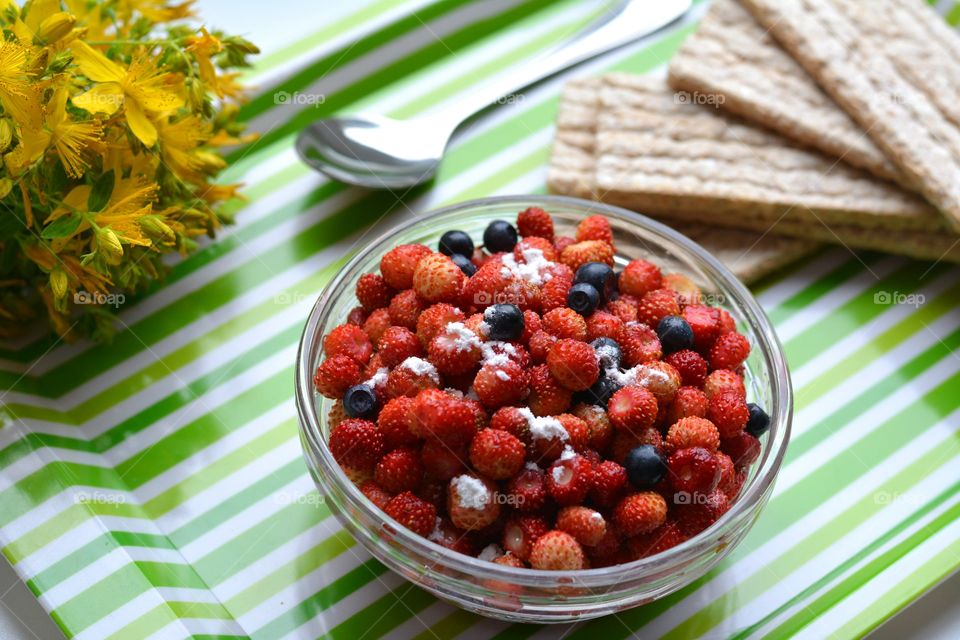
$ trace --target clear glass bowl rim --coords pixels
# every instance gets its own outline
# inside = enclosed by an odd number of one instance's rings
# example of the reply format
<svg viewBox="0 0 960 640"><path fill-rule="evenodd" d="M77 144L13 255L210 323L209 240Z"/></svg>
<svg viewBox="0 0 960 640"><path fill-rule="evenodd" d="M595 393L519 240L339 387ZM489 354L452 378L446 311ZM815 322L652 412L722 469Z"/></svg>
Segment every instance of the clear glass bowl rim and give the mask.
<svg viewBox="0 0 960 640"><path fill-rule="evenodd" d="M388 230L355 254L327 284L312 309L301 336L296 365L296 400L304 441L321 465L326 481L334 484L365 517L392 522L391 538L402 547L419 556L432 558L448 569L484 579L499 580L540 589L571 585L572 575L577 587L601 587L636 578L648 571L662 572L665 567L692 561L715 545L724 532L743 519L752 517L772 486L783 459L791 430L793 397L789 373L781 344L767 316L744 285L718 260L698 244L662 223L622 208L572 197L536 195L506 195L470 200L436 209ZM507 567L455 552L414 533L391 519L364 496L334 460L323 438L313 396L313 357L318 328L325 322L331 300L357 265L375 251L381 251L406 230L427 220L460 212L466 215L480 208L493 206L515 207L517 212L531 206L539 206L548 211L554 206L573 208L594 214L599 213L640 227L681 248L695 259L708 276L736 295L746 312L745 318L759 338L758 344L770 375L771 393L775 406L770 412L771 425L756 473L726 514L701 533L659 554L627 563L606 567L564 572Z"/></svg>

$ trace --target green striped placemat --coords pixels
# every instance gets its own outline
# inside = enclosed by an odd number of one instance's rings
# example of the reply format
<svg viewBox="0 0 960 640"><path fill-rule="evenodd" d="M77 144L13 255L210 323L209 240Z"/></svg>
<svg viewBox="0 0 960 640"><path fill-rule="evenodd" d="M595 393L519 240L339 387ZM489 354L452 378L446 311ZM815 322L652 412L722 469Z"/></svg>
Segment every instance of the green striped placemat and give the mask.
<svg viewBox="0 0 960 640"><path fill-rule="evenodd" d="M175 265L164 285L127 304L120 317L125 327L110 346L66 345L44 339L0 348L0 387L4 388L0 438L0 541L3 552L67 635L88 638L254 637L417 638L478 637L715 637L860 637L960 566L960 494L956 469L960 459L960 288L957 268L831 249L756 290L781 335L793 370L797 401L796 430L775 495L747 539L722 564L693 585L652 605L573 627L549 628L492 622L452 608L383 569L343 531L316 493L301 458L292 395L295 348L306 313L325 282L370 232L437 205L496 193L542 193L560 80L553 81L482 118L455 142L434 186L401 194L366 193L326 182L300 165L291 148L291 135L312 119L343 109L374 109L400 117L432 110L466 93L477 80L503 72L571 33L595 15L596 3L529 0L369 0L304 38L265 55L250 75L268 87L245 108L245 116L265 134L261 145L237 153L228 179L246 181L249 199L237 221L218 241ZM682 24L575 73L607 69L659 73L702 12L701 4ZM276 99L279 92L324 97L306 105ZM952 22L960 17L953 1L937 5Z"/></svg>

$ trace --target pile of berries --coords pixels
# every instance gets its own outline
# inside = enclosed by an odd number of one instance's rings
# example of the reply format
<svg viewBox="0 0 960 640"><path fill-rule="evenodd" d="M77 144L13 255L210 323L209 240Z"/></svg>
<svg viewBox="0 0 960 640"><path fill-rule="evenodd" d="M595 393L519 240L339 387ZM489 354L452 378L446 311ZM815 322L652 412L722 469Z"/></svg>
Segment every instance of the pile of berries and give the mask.
<svg viewBox="0 0 960 640"><path fill-rule="evenodd" d="M634 259L616 274L612 228L602 215L582 219L572 237L555 234L552 217L540 208L529 208L518 215L515 225L499 219L485 229L482 249L463 231L449 231L440 237L437 251L420 244L395 246L381 258L380 273L363 274L356 285L357 307L322 340L325 359L315 372L315 390L331 399L329 448L335 460L368 498L399 524L449 549L504 565L570 571L617 564L659 553L704 530L728 510L760 452L759 437L770 425L762 408L746 402L742 366L751 346L725 310L705 305L696 284L681 274L664 274L648 260Z"/></svg>

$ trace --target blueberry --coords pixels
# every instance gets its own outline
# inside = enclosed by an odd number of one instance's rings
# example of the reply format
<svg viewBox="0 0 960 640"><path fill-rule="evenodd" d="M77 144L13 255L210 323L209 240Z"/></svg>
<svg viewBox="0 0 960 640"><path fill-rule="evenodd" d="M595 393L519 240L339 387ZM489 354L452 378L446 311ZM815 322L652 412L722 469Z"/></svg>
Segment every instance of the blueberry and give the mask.
<svg viewBox="0 0 960 640"><path fill-rule="evenodd" d="M483 237L484 246L488 252L492 253L512 251L518 240L518 236L516 228L508 222L503 220L495 220L488 225L484 232Z"/></svg>
<svg viewBox="0 0 960 640"><path fill-rule="evenodd" d="M567 295L567 306L571 309L584 316L590 315L596 308L600 301L600 296L596 288L590 284L586 283L577 283L570 288Z"/></svg>
<svg viewBox="0 0 960 640"><path fill-rule="evenodd" d="M450 256L451 260L460 268L463 273L469 277L476 273L477 268L467 256L457 253L456 253Z"/></svg>
<svg viewBox="0 0 960 640"><path fill-rule="evenodd" d="M656 331L662 346L663 354L667 354L686 349L691 349L693 345L694 335L690 325L682 318L678 316L666 316L658 323Z"/></svg>
<svg viewBox="0 0 960 640"><path fill-rule="evenodd" d="M609 368L619 368L622 360L622 351L620 346L614 339L607 337L598 337L589 343L594 349L598 358L601 370L605 370Z"/></svg>
<svg viewBox="0 0 960 640"><path fill-rule="evenodd" d="M460 254L464 256L472 256L474 252L474 245L472 240L468 234L462 231L456 230L452 230L444 233L439 240L439 248L440 252L446 255L451 256L455 254Z"/></svg>
<svg viewBox="0 0 960 640"><path fill-rule="evenodd" d="M655 446L646 444L632 449L626 456L624 464L629 480L634 487L640 490L651 490L666 476L667 466L664 458Z"/></svg>
<svg viewBox="0 0 960 640"><path fill-rule="evenodd" d="M514 304L495 304L485 309L483 317L485 322L488 326L488 337L494 340L507 341L514 340L520 337L524 329L524 319L522 311Z"/></svg>
<svg viewBox="0 0 960 640"><path fill-rule="evenodd" d="M601 302L614 299L612 296L614 294L616 286L616 280L612 268L604 263L596 262L588 262L579 267L575 274L574 283L587 283L593 286L599 294Z"/></svg>
<svg viewBox="0 0 960 640"><path fill-rule="evenodd" d="M770 425L770 417L761 407L754 403L748 403L749 417L745 430L748 434L758 437L767 431Z"/></svg>
<svg viewBox="0 0 960 640"><path fill-rule="evenodd" d="M379 401L375 392L369 385L363 384L359 384L349 388L344 395L343 402L345 412L349 417L356 418L371 418L375 416L379 408Z"/></svg>
<svg viewBox="0 0 960 640"><path fill-rule="evenodd" d="M606 406L611 396L622 387L612 379L605 377L600 377L589 389L575 393L574 401L592 405Z"/></svg>

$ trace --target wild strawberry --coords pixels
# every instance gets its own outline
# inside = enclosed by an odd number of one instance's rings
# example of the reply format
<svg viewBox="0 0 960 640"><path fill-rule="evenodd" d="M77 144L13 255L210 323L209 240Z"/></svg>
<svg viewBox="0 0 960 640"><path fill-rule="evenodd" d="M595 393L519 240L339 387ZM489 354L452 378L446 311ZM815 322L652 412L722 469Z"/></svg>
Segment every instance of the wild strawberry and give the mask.
<svg viewBox="0 0 960 640"><path fill-rule="evenodd" d="M620 318L623 323L637 322L638 302L634 302L625 296L621 295L617 300L609 301L606 306L606 310Z"/></svg>
<svg viewBox="0 0 960 640"><path fill-rule="evenodd" d="M493 429L499 429L507 432L513 435L526 444L530 442L529 422L518 407L501 407L494 412L490 419L489 427Z"/></svg>
<svg viewBox="0 0 960 640"><path fill-rule="evenodd" d="M623 366L628 367L633 367L637 365L657 361L662 356L662 347L655 331L645 324L624 324L617 340L620 345L623 359Z"/></svg>
<svg viewBox="0 0 960 640"><path fill-rule="evenodd" d="M383 511L392 497L390 493L386 491L373 480L367 480L359 485L359 490L374 504Z"/></svg>
<svg viewBox="0 0 960 640"><path fill-rule="evenodd" d="M615 435L611 444L608 457L619 464L624 464L628 453L633 449L641 445L650 445L661 449L663 445L662 437L659 431L656 427L649 427L638 432L624 431L618 431Z"/></svg>
<svg viewBox="0 0 960 640"><path fill-rule="evenodd" d="M675 522L669 520L653 531L632 537L627 542L628 552L632 561L655 555L680 544L686 537Z"/></svg>
<svg viewBox="0 0 960 640"><path fill-rule="evenodd" d="M385 308L381 308L373 311L367 318L362 326L363 330L372 344L376 344L387 328L393 326L393 322L390 316L389 310Z"/></svg>
<svg viewBox="0 0 960 640"><path fill-rule="evenodd" d="M504 555L500 556L493 560L493 563L514 568L525 568L526 564L520 559L512 553L505 553ZM506 585L501 589L504 591L511 589L516 589L515 585Z"/></svg>
<svg viewBox="0 0 960 640"><path fill-rule="evenodd" d="M402 446L416 443L419 438L411 432L409 427L412 416L411 411L414 401L412 397L400 396L390 400L382 407L377 419L378 426L385 440L387 449L391 450Z"/></svg>
<svg viewBox="0 0 960 640"><path fill-rule="evenodd" d="M369 273L361 276L358 280L356 287L356 297L365 311L370 312L380 308L386 307L396 292L389 286L381 275Z"/></svg>
<svg viewBox="0 0 960 640"><path fill-rule="evenodd" d="M731 500L735 498L741 487L739 474L731 458L725 453L719 452L714 454L718 470L718 479L717 489L721 491Z"/></svg>
<svg viewBox="0 0 960 640"><path fill-rule="evenodd" d="M409 244L407 245L400 245L390 250L381 258L380 267L381 274L388 285L398 290L410 289L412 287L415 268L421 259L433 253L428 247L418 244Z"/></svg>
<svg viewBox="0 0 960 640"><path fill-rule="evenodd" d="M481 347L482 343L475 333L471 331L462 322L453 322L439 332L431 341L428 348L428 357L441 373L445 375L459 375L474 371L481 359Z"/></svg>
<svg viewBox="0 0 960 640"><path fill-rule="evenodd" d="M693 304L698 304L703 298L700 288L694 283L692 279L685 275L680 273L671 273L663 276L662 287L673 290L677 295L678 301L682 307Z"/></svg>
<svg viewBox="0 0 960 640"><path fill-rule="evenodd" d="M681 384L680 375L674 367L663 361L654 361L641 366L636 375L636 384L640 385L649 390L656 397L659 404L665 405L672 401Z"/></svg>
<svg viewBox="0 0 960 640"><path fill-rule="evenodd" d="M327 417L328 427L332 429L334 427L344 420L348 418L344 408L342 400L338 399L332 405Z"/></svg>
<svg viewBox="0 0 960 640"><path fill-rule="evenodd" d="M567 410L571 402L573 392L561 386L550 372L547 364L536 366L530 369L530 393L525 403L535 416L557 415Z"/></svg>
<svg viewBox="0 0 960 640"><path fill-rule="evenodd" d="M426 440L420 452L421 460L427 476L431 479L446 483L452 478L462 473L466 467L465 462L468 458L466 445L451 447L439 441L433 440Z"/></svg>
<svg viewBox="0 0 960 640"><path fill-rule="evenodd" d="M489 416L480 402L473 398L463 397L460 401L470 409L473 414L476 427L478 431L487 427L489 422Z"/></svg>
<svg viewBox="0 0 960 640"><path fill-rule="evenodd" d="M631 494L620 500L613 512L613 518L618 530L628 537L652 531L663 524L666 518L667 506L662 496L654 492L640 492Z"/></svg>
<svg viewBox="0 0 960 640"><path fill-rule="evenodd" d="M551 216L545 211L538 207L530 207L518 214L517 219L517 228L518 232L521 237L540 237L552 241L554 236L554 228Z"/></svg>
<svg viewBox="0 0 960 640"><path fill-rule="evenodd" d="M374 480L389 493L400 493L404 491L414 491L422 481L424 473L418 451L414 449L405 447L396 449L386 454L378 463L374 471Z"/></svg>
<svg viewBox="0 0 960 640"><path fill-rule="evenodd" d="M729 370L719 369L712 372L708 375L703 388L708 400L718 393L724 391L732 391L738 394L742 398L746 398L745 386L742 378L737 374Z"/></svg>
<svg viewBox="0 0 960 640"><path fill-rule="evenodd" d="M696 349L702 353L706 353L719 334L720 315L718 310L708 306L696 304L690 304L683 309L682 316L691 328L694 334L694 344Z"/></svg>
<svg viewBox="0 0 960 640"><path fill-rule="evenodd" d="M548 492L558 505L571 505L581 503L589 492L593 483L593 465L581 455L575 455L567 457L563 456L551 465L546 474Z"/></svg>
<svg viewBox="0 0 960 640"><path fill-rule="evenodd" d="M528 559L536 541L550 530L550 523L541 515L517 515L507 521L502 534L501 543L504 549L524 561Z"/></svg>
<svg viewBox="0 0 960 640"><path fill-rule="evenodd" d="M542 311L547 312L556 309L561 309L566 307L567 301L567 297L569 290L573 284L573 273L567 268L570 274L562 273L559 275L552 275L551 279L544 283L541 288L541 294L540 298ZM565 267L565 265L559 265Z"/></svg>
<svg viewBox="0 0 960 640"><path fill-rule="evenodd" d="M547 239L538 237L530 237L521 239L513 249L513 255L515 260L519 263L526 263L527 261L524 252L533 249L540 251L543 258L548 261L553 262L557 261L558 255L551 241ZM527 254L531 256L537 254Z"/></svg>
<svg viewBox="0 0 960 640"><path fill-rule="evenodd" d="M708 404L707 417L717 427L721 438L729 438L735 436L744 429L749 418L749 409L745 401L735 391L724 391L713 395Z"/></svg>
<svg viewBox="0 0 960 640"><path fill-rule="evenodd" d="M664 442L667 450L671 452L690 447L702 447L713 453L718 449L720 440L719 433L715 425L705 418L693 417L687 417L676 422L669 428Z"/></svg>
<svg viewBox="0 0 960 640"><path fill-rule="evenodd" d="M552 335L560 339L571 339L581 341L585 340L587 336L587 327L585 319L578 313L566 307L551 310L543 315L542 322L543 329Z"/></svg>
<svg viewBox="0 0 960 640"><path fill-rule="evenodd" d="M610 223L607 218L601 215L592 215L581 220L576 229L576 241L581 242L591 240L601 241L609 245L613 246L613 234Z"/></svg>
<svg viewBox="0 0 960 640"><path fill-rule="evenodd" d="M570 571L583 569L586 565L586 560L584 552L580 544L568 533L554 530L540 536L534 544L530 554L529 562L532 568L542 570Z"/></svg>
<svg viewBox="0 0 960 640"><path fill-rule="evenodd" d="M411 330L416 328L417 319L423 310L423 305L413 289L408 289L400 292L392 298L388 308L389 314L393 324L405 327Z"/></svg>
<svg viewBox="0 0 960 640"><path fill-rule="evenodd" d="M710 348L709 357L711 368L715 370L735 370L740 366L750 353L750 343L745 336L734 331L725 333L719 336Z"/></svg>
<svg viewBox="0 0 960 640"><path fill-rule="evenodd" d="M729 456L737 468L745 468L752 464L759 457L761 450L760 442L757 438L745 432L740 431L735 436L721 440L721 450Z"/></svg>
<svg viewBox="0 0 960 640"><path fill-rule="evenodd" d="M486 340L486 326L483 313L474 313L467 318L463 323L465 328L471 333L483 340Z"/></svg>
<svg viewBox="0 0 960 640"><path fill-rule="evenodd" d="M598 544L606 533L606 522L599 512L584 506L569 506L560 510L557 516L555 525L558 530L564 531L574 537L581 545L589 547Z"/></svg>
<svg viewBox="0 0 960 640"><path fill-rule="evenodd" d="M617 565L631 560L625 557L623 549L623 541L613 522L608 522L605 533L598 543L591 547L585 547L584 550L590 561L591 568L596 568Z"/></svg>
<svg viewBox="0 0 960 640"><path fill-rule="evenodd" d="M506 489L508 497L507 503L512 505L515 510L522 512L533 512L542 509L546 503L547 497L546 478L544 473L534 465L529 465L508 481Z"/></svg>
<svg viewBox="0 0 960 640"><path fill-rule="evenodd" d="M484 309L497 301L499 294L511 279L509 275L504 276L502 260L494 256L486 262L473 276L469 277L464 285L462 298L463 306L475 306L479 309Z"/></svg>
<svg viewBox="0 0 960 640"><path fill-rule="evenodd" d="M384 508L385 513L405 527L418 534L425 537L435 528L437 514L435 507L431 504L419 498L410 491L406 491L392 498Z"/></svg>
<svg viewBox="0 0 960 640"><path fill-rule="evenodd" d="M706 417L708 402L705 394L701 390L694 387L685 386L678 389L672 402L669 406L666 418L667 423L671 425L683 418L690 417Z"/></svg>
<svg viewBox="0 0 960 640"><path fill-rule="evenodd" d="M641 297L638 309L638 320L652 328L656 328L661 319L667 316L680 316L681 312L676 295L672 290L661 288L648 292Z"/></svg>
<svg viewBox="0 0 960 640"><path fill-rule="evenodd" d="M628 478L625 468L613 460L606 460L594 466L593 483L590 494L591 499L600 507L611 507L620 499L627 488Z"/></svg>
<svg viewBox="0 0 960 640"><path fill-rule="evenodd" d="M718 308L717 310L719 317L719 336L730 332L736 331L736 322L730 313L724 309Z"/></svg>
<svg viewBox="0 0 960 640"><path fill-rule="evenodd" d="M437 377L427 372L418 373L409 368L403 367L397 367L389 372L385 388L385 393L388 398L394 398L402 396L414 397L420 392L426 389L436 389L438 384Z"/></svg>
<svg viewBox="0 0 960 640"><path fill-rule="evenodd" d="M685 536L692 536L697 534L709 527L725 513L729 510L729 501L722 491L714 491L704 499L681 505L676 506L677 523L680 530Z"/></svg>
<svg viewBox="0 0 960 640"><path fill-rule="evenodd" d="M586 323L587 332L586 337L586 341L592 341L598 338L605 337L617 340L624 326L624 322L617 316L611 313L604 311L596 311L587 318Z"/></svg>
<svg viewBox="0 0 960 640"><path fill-rule="evenodd" d="M417 319L416 328L416 335L425 350L436 335L444 331L450 322L463 322L465 315L458 307L445 303L437 303L424 310Z"/></svg>
<svg viewBox="0 0 960 640"><path fill-rule="evenodd" d="M440 253L434 253L420 258L413 275L413 288L419 297L428 302L451 302L459 300L466 276L460 268L448 257Z"/></svg>
<svg viewBox="0 0 960 640"><path fill-rule="evenodd" d="M494 523L500 515L500 506L496 494L496 486L489 481L470 475L464 474L452 478L448 487L447 511L452 521L458 528L468 530L477 530L482 529Z"/></svg>
<svg viewBox="0 0 960 640"><path fill-rule="evenodd" d="M331 430L328 443L329 448L333 457L341 466L345 466L360 470L372 470L385 452L385 444L383 436L374 423L360 419L346 419Z"/></svg>
<svg viewBox="0 0 960 640"><path fill-rule="evenodd" d="M539 314L533 311L528 310L523 312L524 320L524 329L517 341L518 342L524 345L528 345L530 339L533 334L543 328Z"/></svg>
<svg viewBox="0 0 960 640"><path fill-rule="evenodd" d="M628 263L619 276L618 289L620 293L640 297L651 291L661 288L662 278L660 269L653 264L643 259L635 259Z"/></svg>
<svg viewBox="0 0 960 640"><path fill-rule="evenodd" d="M554 241L554 245L558 253L562 253L563 250L572 245L576 243L576 239L570 236L562 235L560 236L555 236Z"/></svg>
<svg viewBox="0 0 960 640"><path fill-rule="evenodd" d="M398 326L391 326L383 333L377 344L377 352L380 356L384 365L391 368L399 365L405 360L410 357L420 356L422 352L420 343L415 334L407 328Z"/></svg>
<svg viewBox="0 0 960 640"><path fill-rule="evenodd" d="M541 363L545 362L550 349L559 339L543 330L537 330L531 336L528 343L530 355L534 363Z"/></svg>
<svg viewBox="0 0 960 640"><path fill-rule="evenodd" d="M347 355L362 365L369 360L373 352L372 344L364 331L359 326L348 324L336 326L323 340L324 352L328 358L339 355Z"/></svg>
<svg viewBox="0 0 960 640"><path fill-rule="evenodd" d="M436 439L451 447L455 447L470 442L476 431L476 423L472 409L461 400L436 389L428 389L420 392L415 398L410 413L411 417L410 428L413 433L421 437Z"/></svg>
<svg viewBox="0 0 960 640"><path fill-rule="evenodd" d="M480 431L473 438L469 452L471 465L480 473L492 479L499 480L509 478L516 474L524 464L525 452L524 444L517 438L506 431L488 428Z"/></svg>
<svg viewBox="0 0 960 640"><path fill-rule="evenodd" d="M573 408L573 415L583 420L587 427L587 446L598 451L605 451L611 442L613 435L612 425L606 412L599 406L580 403Z"/></svg>
<svg viewBox="0 0 960 640"><path fill-rule="evenodd" d="M548 354L547 362L550 372L562 387L575 391L586 390L592 386L598 378L600 373L596 353L589 344L573 339L561 339L553 346Z"/></svg>
<svg viewBox="0 0 960 640"><path fill-rule="evenodd" d="M635 433L639 433L645 429L653 425L657 415L657 400L651 392L644 388L630 385L622 388L613 394L607 404L607 411L609 419L614 428Z"/></svg>
<svg viewBox="0 0 960 640"><path fill-rule="evenodd" d="M572 449L585 455L587 451L589 435L589 430L586 422L578 417L568 413L563 413L556 416L562 427L567 433L568 437L566 442Z"/></svg>
<svg viewBox="0 0 960 640"><path fill-rule="evenodd" d="M326 359L318 367L313 380L314 385L318 392L326 397L336 399L342 398L348 388L360 383L362 374L359 366L354 359L346 355L336 355Z"/></svg>
<svg viewBox="0 0 960 640"><path fill-rule="evenodd" d="M530 377L528 372L512 361L501 364L488 364L481 367L474 380L473 387L482 404L486 407L493 408L518 403L528 394Z"/></svg>
<svg viewBox="0 0 960 640"><path fill-rule="evenodd" d="M600 262L613 267L614 249L608 242L597 240L586 240L580 242L576 242L564 248L560 254L560 261L575 271L581 266L589 262Z"/></svg>
<svg viewBox="0 0 960 640"><path fill-rule="evenodd" d="M683 498L689 500L693 496L705 496L715 489L720 479L720 469L713 453L701 447L690 447L675 451L667 458L668 476L671 487L674 492L674 500L679 504L683 504ZM685 494L680 496L676 494Z"/></svg>
<svg viewBox="0 0 960 640"><path fill-rule="evenodd" d="M680 375L682 384L686 386L702 387L706 379L708 372L708 366L706 360L696 352L691 350L680 350L665 356L664 361L674 367Z"/></svg>
<svg viewBox="0 0 960 640"><path fill-rule="evenodd" d="M367 312L362 307L358 306L352 309L348 314L347 319L347 324L355 325L362 328L363 325L367 317Z"/></svg>
<svg viewBox="0 0 960 640"><path fill-rule="evenodd" d="M428 539L448 549L468 555L476 555L476 549L469 535L459 529L446 517L438 517L434 528L428 536Z"/></svg>

